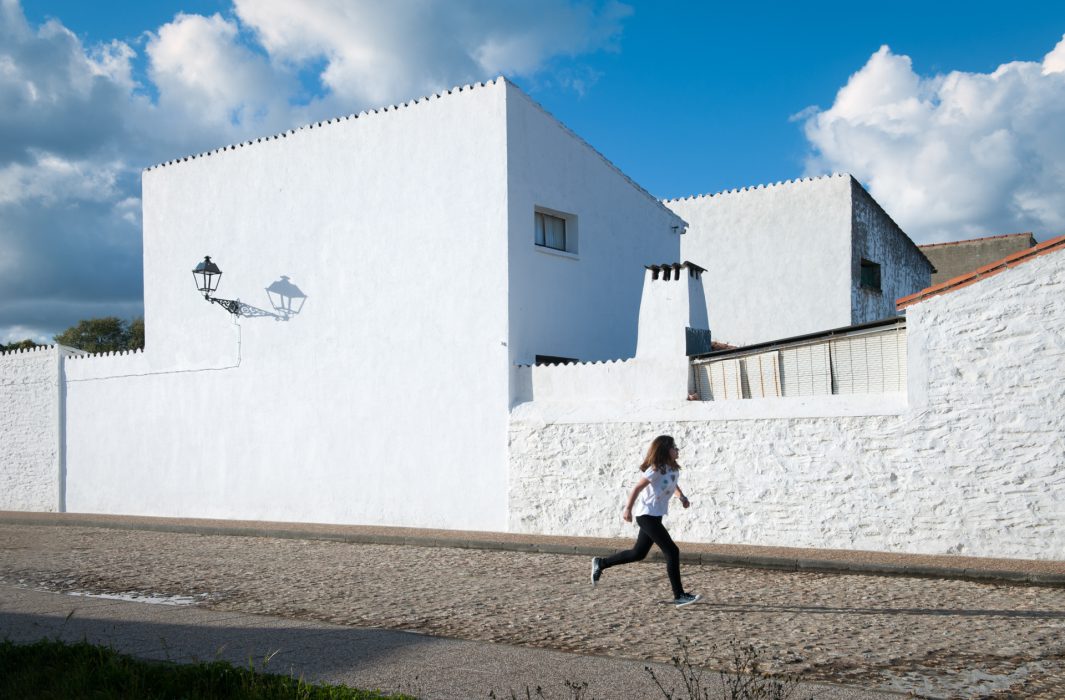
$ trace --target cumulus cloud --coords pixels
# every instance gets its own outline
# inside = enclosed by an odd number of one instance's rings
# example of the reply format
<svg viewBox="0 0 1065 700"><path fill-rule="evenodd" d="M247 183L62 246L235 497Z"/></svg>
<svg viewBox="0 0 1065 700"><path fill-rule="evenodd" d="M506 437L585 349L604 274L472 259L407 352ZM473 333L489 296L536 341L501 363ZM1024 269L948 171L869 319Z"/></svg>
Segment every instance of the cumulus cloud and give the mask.
<svg viewBox="0 0 1065 700"><path fill-rule="evenodd" d="M36 28L29 26L15 0L0 0L0 123L0 337L7 341L24 332L41 341L77 320L84 309L137 308L141 297L139 224L124 218L115 203L137 195L138 183L128 162L130 123L142 114L146 103L134 95L130 64L134 50L118 41L87 48L61 24L52 20Z"/></svg>
<svg viewBox="0 0 1065 700"><path fill-rule="evenodd" d="M168 116L186 120L191 117L203 128L210 128L217 137L255 127L270 128L290 117L287 96L296 91L292 76L272 69L267 58L240 43L238 24L215 13L210 18L198 15L179 14L150 37L146 50L149 60L149 76L159 92L159 106Z"/></svg>
<svg viewBox="0 0 1065 700"><path fill-rule="evenodd" d="M533 76L556 57L614 48L624 20L633 10L617 1L599 5L552 0L518 3L501 3L494 0L396 0L387 4L371 0L309 0L296 4L283 0L235 0L235 9L242 22L252 28L273 59L298 66L317 61L325 61L319 78L334 97L368 103L390 102L498 74Z"/></svg>
<svg viewBox="0 0 1065 700"><path fill-rule="evenodd" d="M910 59L883 46L840 89L831 108L802 113L806 135L813 149L807 163L808 175L834 171L848 171L868 186L872 194L916 241L926 243L1020 231L1032 231L1042 238L1065 231L1065 106L1065 37L1040 61L1004 63L991 73L952 72L946 75L918 76Z"/></svg>
<svg viewBox="0 0 1065 700"><path fill-rule="evenodd" d="M110 40L87 46L57 19L31 27L18 0L0 0L0 233L0 343L30 337L42 342L83 318L106 315L131 316L141 313L142 287L140 197L140 170L157 162L285 129L301 123L398 101L500 74L528 77L557 76L557 81L583 91L596 77L565 58L614 48L630 8L617 2L549 0L503 3L487 0L398 0L386 3L364 0L236 0L231 11L209 15L180 14L159 27L145 27L144 40L131 44Z"/></svg>

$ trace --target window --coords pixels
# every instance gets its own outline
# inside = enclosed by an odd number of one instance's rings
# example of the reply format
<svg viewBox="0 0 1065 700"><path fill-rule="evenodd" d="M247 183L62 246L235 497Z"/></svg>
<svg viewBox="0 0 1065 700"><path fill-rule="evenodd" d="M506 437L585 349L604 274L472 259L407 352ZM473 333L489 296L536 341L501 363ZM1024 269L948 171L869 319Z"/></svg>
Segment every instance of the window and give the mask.
<svg viewBox="0 0 1065 700"><path fill-rule="evenodd" d="M861 261L860 280L861 287L876 291L881 291L881 276L880 265L876 263L863 258Z"/></svg>
<svg viewBox="0 0 1065 700"><path fill-rule="evenodd" d="M567 251L567 221L563 218L542 212L535 212L535 244L558 250Z"/></svg>

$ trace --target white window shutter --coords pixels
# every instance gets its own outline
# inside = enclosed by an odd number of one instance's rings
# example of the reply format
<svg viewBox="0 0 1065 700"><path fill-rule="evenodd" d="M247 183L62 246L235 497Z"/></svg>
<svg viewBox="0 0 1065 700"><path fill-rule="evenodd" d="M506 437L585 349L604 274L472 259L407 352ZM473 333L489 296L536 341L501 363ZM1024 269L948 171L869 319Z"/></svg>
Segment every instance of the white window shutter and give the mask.
<svg viewBox="0 0 1065 700"><path fill-rule="evenodd" d="M781 349L782 361L782 383L784 396L802 396L832 394L832 385L829 353L827 344L818 344Z"/></svg>
<svg viewBox="0 0 1065 700"><path fill-rule="evenodd" d="M776 351L746 357L744 360L746 372L749 398L781 397L782 393L780 370L780 353Z"/></svg>
<svg viewBox="0 0 1065 700"><path fill-rule="evenodd" d="M697 367L696 378L697 389L701 400L727 400L743 398L739 360L723 360L718 362L702 364Z"/></svg>

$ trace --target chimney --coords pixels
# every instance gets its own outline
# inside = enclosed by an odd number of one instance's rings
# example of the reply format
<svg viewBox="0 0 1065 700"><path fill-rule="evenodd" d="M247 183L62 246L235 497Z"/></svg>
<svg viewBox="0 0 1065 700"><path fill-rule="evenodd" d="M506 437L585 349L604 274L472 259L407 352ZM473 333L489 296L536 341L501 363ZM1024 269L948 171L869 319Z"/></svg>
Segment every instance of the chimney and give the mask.
<svg viewBox="0 0 1065 700"><path fill-rule="evenodd" d="M702 279L703 268L687 261L681 263L647 266L640 308L636 358L672 360L708 351L710 347L710 337Z"/></svg>

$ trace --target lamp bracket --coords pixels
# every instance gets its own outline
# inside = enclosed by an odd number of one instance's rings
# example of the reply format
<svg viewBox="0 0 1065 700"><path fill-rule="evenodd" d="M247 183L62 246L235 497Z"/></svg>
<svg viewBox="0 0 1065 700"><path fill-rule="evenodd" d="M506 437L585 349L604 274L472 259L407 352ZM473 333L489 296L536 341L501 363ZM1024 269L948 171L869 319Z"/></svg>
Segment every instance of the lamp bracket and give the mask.
<svg viewBox="0 0 1065 700"><path fill-rule="evenodd" d="M232 315L250 318L255 317L271 317L277 320L288 320L287 315L279 315L247 304L238 300L233 300L214 297L205 294L205 299L221 306Z"/></svg>

